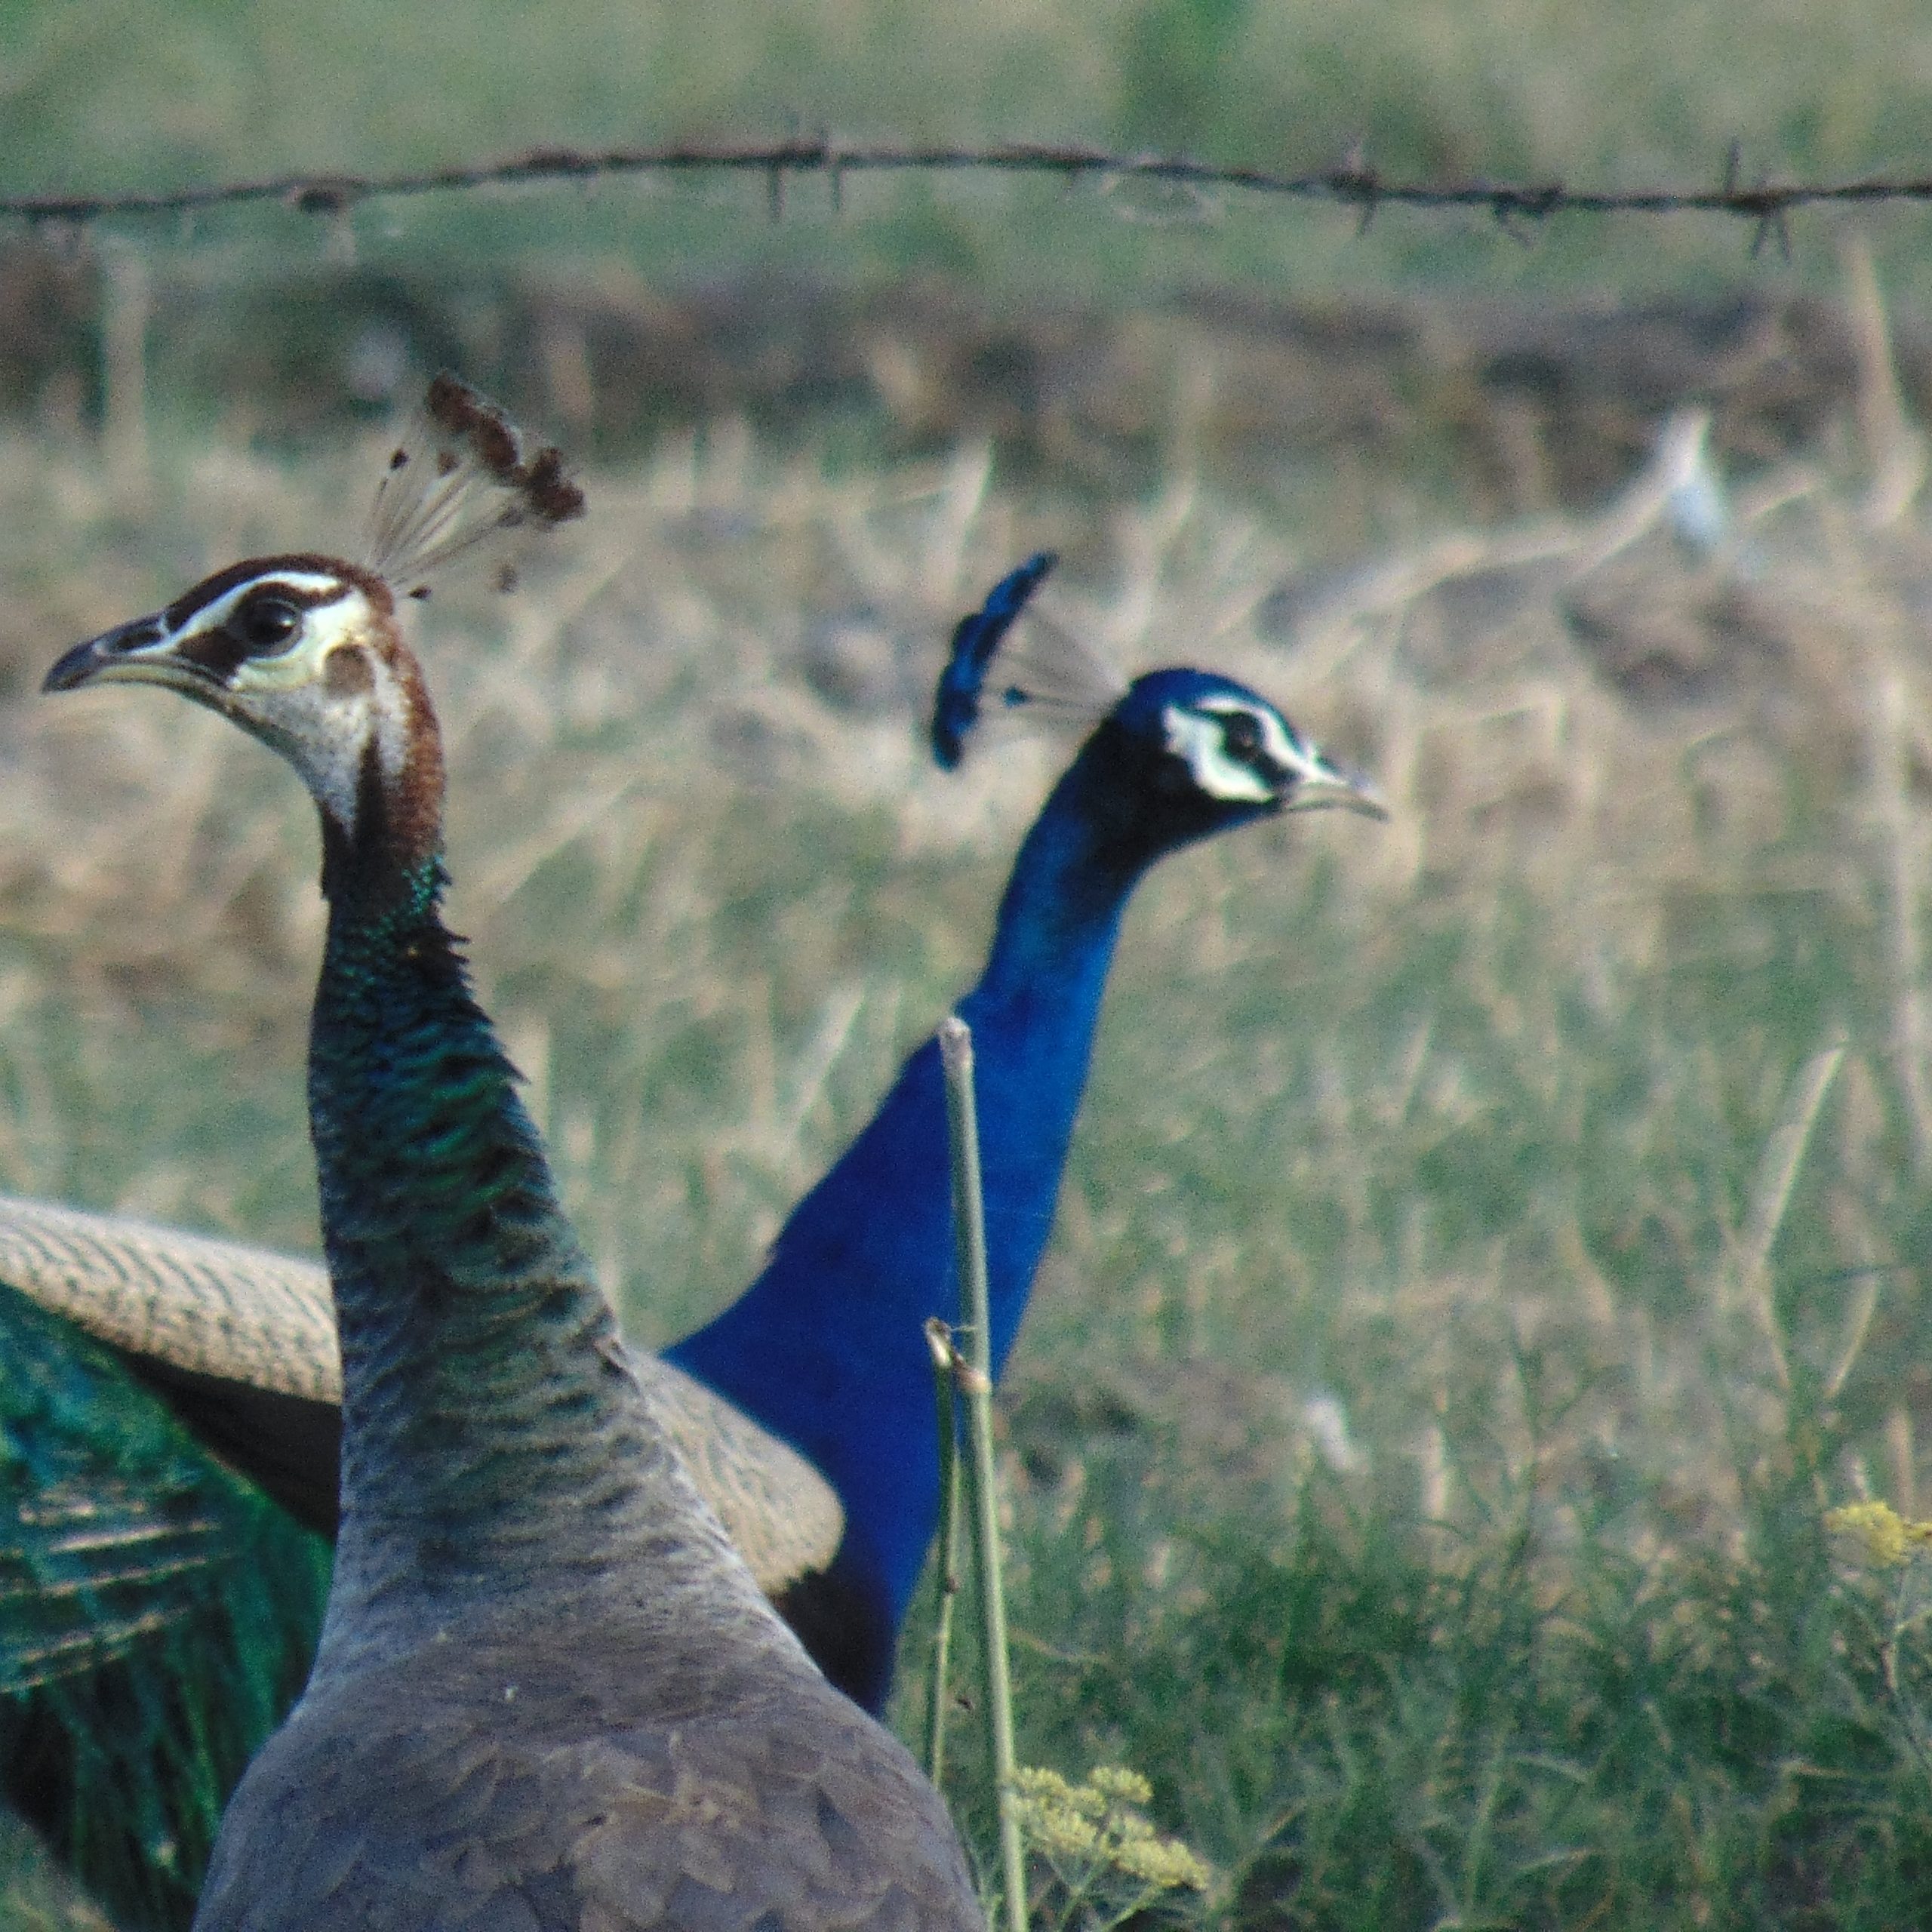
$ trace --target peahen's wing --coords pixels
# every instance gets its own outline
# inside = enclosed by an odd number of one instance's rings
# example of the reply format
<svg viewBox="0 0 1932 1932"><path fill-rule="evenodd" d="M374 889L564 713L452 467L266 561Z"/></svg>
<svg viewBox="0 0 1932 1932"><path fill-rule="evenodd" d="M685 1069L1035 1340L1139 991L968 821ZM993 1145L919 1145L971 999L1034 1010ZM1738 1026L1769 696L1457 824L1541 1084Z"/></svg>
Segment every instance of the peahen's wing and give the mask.
<svg viewBox="0 0 1932 1932"><path fill-rule="evenodd" d="M99 1214L30 1199L0 1196L0 1281L112 1346L136 1376L157 1392L202 1441L309 1526L333 1534L335 1521L341 1368L327 1273L315 1263L125 1217ZM835 1495L805 1460L689 1377L652 1357L639 1358L637 1370L706 1495L769 1594L829 1562L842 1534L843 1516Z"/></svg>

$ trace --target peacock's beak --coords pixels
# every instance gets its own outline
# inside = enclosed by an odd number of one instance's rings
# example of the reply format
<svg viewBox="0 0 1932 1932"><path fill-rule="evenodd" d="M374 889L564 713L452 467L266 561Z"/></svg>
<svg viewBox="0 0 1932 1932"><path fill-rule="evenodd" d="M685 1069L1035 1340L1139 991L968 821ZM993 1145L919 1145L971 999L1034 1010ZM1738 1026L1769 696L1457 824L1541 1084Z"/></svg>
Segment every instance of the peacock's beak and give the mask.
<svg viewBox="0 0 1932 1932"><path fill-rule="evenodd" d="M69 649L47 673L41 688L46 693L63 692L105 681L139 681L181 687L208 681L199 668L173 651L174 639L163 617L155 614L121 626Z"/></svg>
<svg viewBox="0 0 1932 1932"><path fill-rule="evenodd" d="M1391 813L1372 782L1364 775L1321 753L1312 752L1304 768L1296 773L1294 783L1282 805L1284 811L1297 812L1339 808L1386 822Z"/></svg>

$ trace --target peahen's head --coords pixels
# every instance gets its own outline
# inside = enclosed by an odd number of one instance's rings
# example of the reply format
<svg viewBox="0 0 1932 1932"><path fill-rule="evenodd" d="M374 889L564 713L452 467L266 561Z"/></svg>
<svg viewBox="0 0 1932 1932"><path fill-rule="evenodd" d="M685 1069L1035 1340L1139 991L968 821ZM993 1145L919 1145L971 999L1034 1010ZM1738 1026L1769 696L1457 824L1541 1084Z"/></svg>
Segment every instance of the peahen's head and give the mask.
<svg viewBox="0 0 1932 1932"><path fill-rule="evenodd" d="M518 435L498 410L454 377L442 374L432 383L418 422L392 452L372 515L365 562L305 552L248 560L211 574L158 613L118 626L68 651L46 675L44 688L57 692L112 681L163 685L216 711L285 755L306 780L334 838L350 848L379 838L405 861L430 856L439 838L442 784L441 746L432 708L398 620L400 598L427 595L427 580L444 566L508 533L543 530L582 513L583 499L552 448L525 460Z"/></svg>
<svg viewBox="0 0 1932 1932"><path fill-rule="evenodd" d="M433 839L441 795L441 757L435 721L420 675L399 631L394 595L383 578L354 563L319 555L298 554L246 561L208 577L158 613L119 626L69 651L48 674L45 688L53 692L115 681L162 685L219 712L283 755L300 773L334 829L352 842L378 808L396 832Z"/></svg>

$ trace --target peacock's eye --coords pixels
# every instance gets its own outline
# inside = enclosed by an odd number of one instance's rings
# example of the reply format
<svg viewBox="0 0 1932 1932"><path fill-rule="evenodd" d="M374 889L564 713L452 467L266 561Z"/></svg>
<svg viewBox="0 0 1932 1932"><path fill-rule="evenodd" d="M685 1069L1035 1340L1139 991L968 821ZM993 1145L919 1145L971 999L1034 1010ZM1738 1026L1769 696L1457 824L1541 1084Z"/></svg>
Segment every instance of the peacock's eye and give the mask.
<svg viewBox="0 0 1932 1932"><path fill-rule="evenodd" d="M303 614L299 608L283 598L270 597L253 600L238 614L232 627L252 654L269 654L288 646L302 629Z"/></svg>
<svg viewBox="0 0 1932 1932"><path fill-rule="evenodd" d="M1223 724L1223 739L1225 749L1230 755L1244 761L1252 760L1263 749L1263 735L1260 721L1251 712L1235 710L1226 715Z"/></svg>

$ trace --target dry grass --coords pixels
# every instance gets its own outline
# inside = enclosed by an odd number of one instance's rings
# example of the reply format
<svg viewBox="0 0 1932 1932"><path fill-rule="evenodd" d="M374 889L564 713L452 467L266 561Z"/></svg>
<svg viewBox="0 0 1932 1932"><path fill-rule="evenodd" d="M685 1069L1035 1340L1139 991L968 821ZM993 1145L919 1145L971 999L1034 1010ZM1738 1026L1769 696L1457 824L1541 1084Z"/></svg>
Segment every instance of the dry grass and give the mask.
<svg viewBox="0 0 1932 1932"><path fill-rule="evenodd" d="M1687 562L1641 481L1598 518L1447 537L1303 598L1291 548L1183 472L1154 502L1105 514L1004 493L972 449L941 465L845 480L769 463L729 428L629 474L594 475L590 530L515 599L438 601L422 632L452 754L454 900L488 996L531 1075L579 1215L640 1327L672 1330L740 1279L780 1209L864 1113L897 1057L970 974L1001 868L1058 752L1016 739L952 780L923 768L914 721L946 621L1023 547L1052 540L1077 558L1057 614L1127 665L1193 659L1249 678L1377 774L1395 811L1388 829L1306 820L1187 857L1149 886L1128 939L1103 1087L1152 1080L1155 1115L1208 1173L1216 1138L1300 1121L1272 1149L1294 1196L1321 1198L1335 1228L1321 1282L1297 1258L1308 1237L1261 1195L1225 1203L1155 1296L1166 1340L1194 1355L1241 1331L1249 1263L1357 1321L1432 1337L1410 1386L1454 1383L1456 1337L1487 1309L1528 1333L1558 1321L1635 1374L1632 1325L1604 1243L1666 1239L1709 1305L1693 1324L1777 1380L1785 1348L1833 1350L1835 1329L1783 1335L1764 1287L1796 1161L1767 1220L1749 1192L1798 1063L1841 1041L1847 1059L1810 1156L1833 1177L1830 1248L1863 1266L1894 1254L1900 1134L1922 1141L1915 855L1932 755L1913 620L1932 550L1918 525L1863 518L1855 475L1772 475L1716 558ZM320 928L308 808L266 755L183 706L122 694L8 707L0 821L0 989L9 1017L0 1180L297 1242L309 1214L297 1094L303 1008ZM344 542L367 452L325 457L311 478L228 450L186 455L153 478L138 525L88 454L15 441L3 466L11 565L34 600L15 614L17 691L62 641L158 601L201 568L253 549ZM1521 1197L1486 1204L1484 1235L1377 1223L1411 1162L1475 1141L1504 1105L1560 1132ZM1741 1061L1722 1035L1683 1057L1672 986L1730 973L1779 978L1797 918L1848 977L1812 1031L1775 985ZM1089 1161L1078 1175L1057 1267L1066 1278L1100 1266L1161 1163L1110 1178ZM1641 1095L1617 1129L1644 1187L1602 1225L1577 1140L1607 1081ZM1681 1441L1703 1365L1650 1358L1631 1425ZM1454 954L1452 979L1411 988L1418 943Z"/></svg>
<svg viewBox="0 0 1932 1932"><path fill-rule="evenodd" d="M1069 554L1055 614L1130 666L1192 660L1247 678L1378 777L1393 823L1292 820L1178 859L1149 884L1129 924L1091 1100L1014 1407L1022 1635L1048 1686L1074 1638L1053 1626L1060 1563L1094 1592L1130 1558L1091 1540L1111 1443L1170 1440L1179 1460L1146 1466L1135 1642L1190 1600L1176 1523L1216 1512L1259 1550L1291 1533L1312 1469L1349 1511L1401 1514L1450 1576L1506 1515L1532 1538L1522 1601L1555 1616L1607 1549L1648 1580L1750 1553L1754 1494L1770 1472L1833 1499L1871 1487L1910 1506L1929 1426L1921 1181L1927 1136L1921 865L1932 761L1918 620L1932 571L1932 528L1893 491L1875 503L1857 442L1757 479L1715 555L1690 558L1658 521L1653 478L1594 518L1448 536L1317 581L1292 545L1177 463L1157 498L1109 511L1004 488L980 450L881 475L774 460L728 426L589 484L595 518L511 601L439 595L420 631L452 757L454 912L549 1133L572 1210L640 1337L678 1333L746 1281L785 1207L866 1115L897 1059L971 976L1004 863L1060 751L1015 737L948 779L925 768L915 723L948 620L1025 549L1050 541ZM120 460L13 436L0 456L0 565L13 589L0 751L0 1184L306 1247L314 1212L300 1102L303 1014L321 928L309 808L269 755L183 706L138 692L45 703L24 694L65 641L161 601L199 571L249 551L349 542L370 451L325 453L303 472L219 447ZM1174 1790L1161 1798L1223 1860L1251 1851L1267 1793Z"/></svg>

